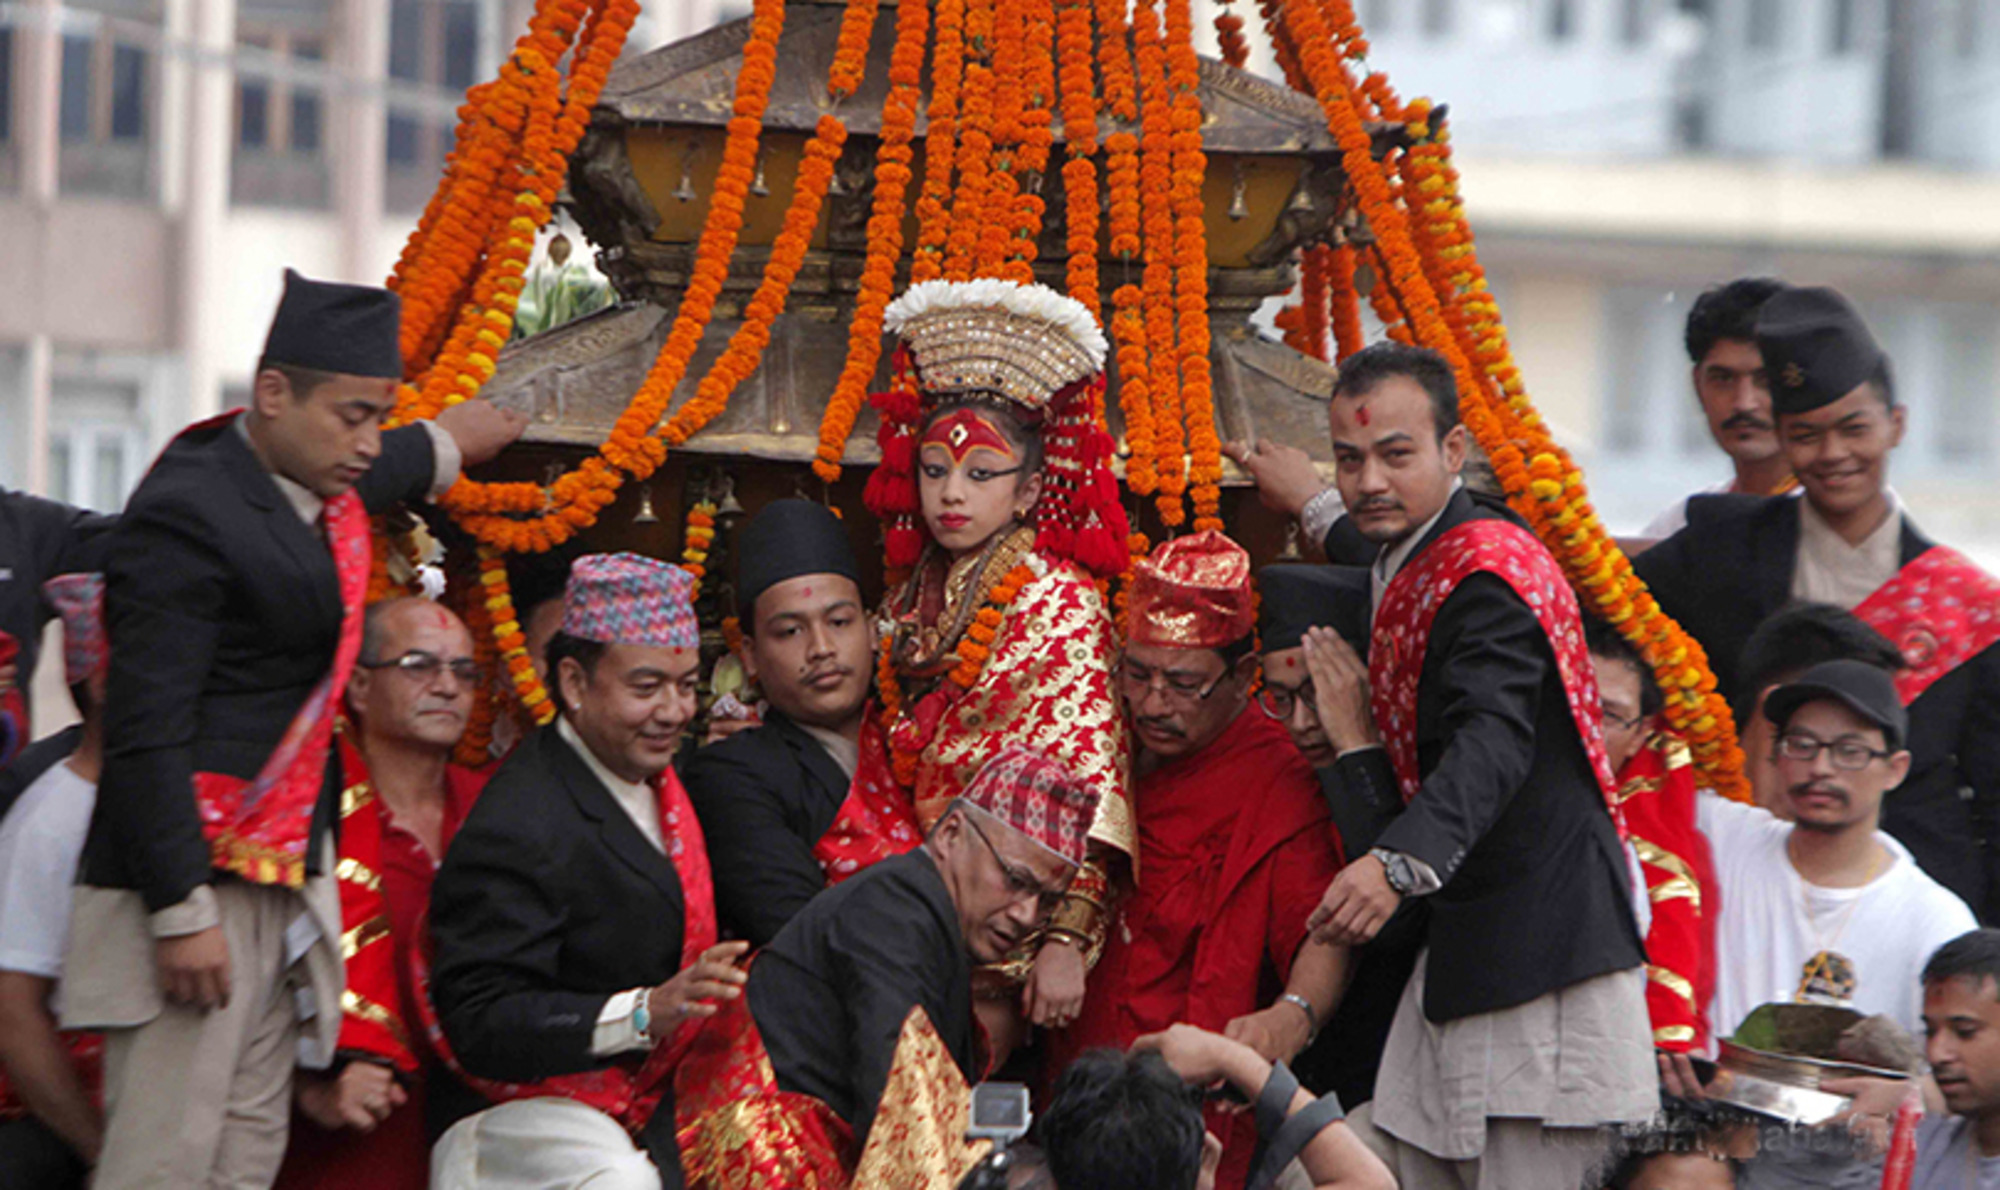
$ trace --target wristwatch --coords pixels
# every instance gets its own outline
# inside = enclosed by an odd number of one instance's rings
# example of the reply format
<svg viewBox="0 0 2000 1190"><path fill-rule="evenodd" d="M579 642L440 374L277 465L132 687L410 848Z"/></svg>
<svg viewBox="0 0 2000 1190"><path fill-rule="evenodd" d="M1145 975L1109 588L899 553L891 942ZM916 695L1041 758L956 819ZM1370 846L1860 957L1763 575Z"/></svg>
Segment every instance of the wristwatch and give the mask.
<svg viewBox="0 0 2000 1190"><path fill-rule="evenodd" d="M1396 893L1403 896L1409 896L1418 884L1415 871L1409 856L1386 848L1376 847L1368 853L1384 865L1387 882Z"/></svg>

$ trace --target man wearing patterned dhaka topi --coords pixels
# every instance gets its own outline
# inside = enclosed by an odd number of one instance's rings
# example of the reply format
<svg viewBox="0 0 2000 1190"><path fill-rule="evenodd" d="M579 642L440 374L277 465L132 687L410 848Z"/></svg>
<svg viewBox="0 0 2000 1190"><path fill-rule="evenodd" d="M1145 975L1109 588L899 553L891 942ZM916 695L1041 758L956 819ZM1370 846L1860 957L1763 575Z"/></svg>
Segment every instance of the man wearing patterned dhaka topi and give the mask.
<svg viewBox="0 0 2000 1190"><path fill-rule="evenodd" d="M724 1006L683 1064L677 1082L684 1162L693 1187L838 1185L873 1186L954 1186L967 1167L968 1086L985 1076L990 1062L973 1015L973 968L1004 958L1043 926L1086 859L1088 831L1096 813L1098 792L1052 760L1010 743L985 764L937 819L920 848L881 862L818 896L754 959L746 999Z"/></svg>
<svg viewBox="0 0 2000 1190"><path fill-rule="evenodd" d="M547 649L559 717L524 740L493 778L452 841L433 888L430 923L434 952L430 990L449 1054L491 1105L453 1124L432 1151L432 1181L440 1190L588 1186L596 1190L669 1190L683 1185L674 1130L673 1071L707 1015L742 991L741 942L719 943L709 867L699 823L670 764L695 710L700 646L689 574L681 568L630 554L582 556L571 569L561 628Z"/></svg>
<svg viewBox="0 0 2000 1190"><path fill-rule="evenodd" d="M1182 1021L1246 1042L1269 1062L1289 1062L1305 1049L1335 1005L1346 974L1348 947L1310 940L1305 926L1317 899L1340 867L1338 840L1312 770L1279 723L1251 705L1250 688L1257 672L1254 599L1248 555L1234 541L1212 529L1165 542L1135 569L1128 604L1128 642L1117 678L1138 751L1133 789L1142 879L1119 911L1079 1019L1058 1037L1056 1063L1096 1046L1122 1047ZM1209 1130L1226 1142L1217 1184L1225 1190L1244 1184L1258 1140L1255 1118L1218 1109L1209 1113Z"/></svg>

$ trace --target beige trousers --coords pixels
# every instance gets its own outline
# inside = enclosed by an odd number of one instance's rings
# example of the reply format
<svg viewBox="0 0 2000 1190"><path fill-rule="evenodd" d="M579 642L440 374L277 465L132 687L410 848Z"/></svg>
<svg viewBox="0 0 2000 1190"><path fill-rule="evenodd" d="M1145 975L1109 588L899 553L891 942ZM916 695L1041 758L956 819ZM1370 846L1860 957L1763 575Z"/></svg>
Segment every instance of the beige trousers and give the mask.
<svg viewBox="0 0 2000 1190"><path fill-rule="evenodd" d="M1610 1134L1598 1129L1545 1127L1539 1119L1489 1117L1484 1153L1472 1160L1445 1160L1390 1135L1372 1125L1372 1104L1365 1104L1347 1117L1350 1128L1389 1168L1401 1190L1581 1190L1587 1178L1601 1170L1610 1150Z"/></svg>
<svg viewBox="0 0 2000 1190"><path fill-rule="evenodd" d="M230 958L229 1004L208 1012L165 1003L159 993L153 945L135 892L80 888L63 985L65 1022L105 1027L106 1136L92 1190L263 1190L271 1185L282 1162L290 1118L293 1075L301 1057L300 989L306 987L318 1014L309 1040L326 1055L339 1020L338 894L332 880L321 875L299 891L220 878L212 887ZM320 935L302 959L298 939L311 937L316 924Z"/></svg>

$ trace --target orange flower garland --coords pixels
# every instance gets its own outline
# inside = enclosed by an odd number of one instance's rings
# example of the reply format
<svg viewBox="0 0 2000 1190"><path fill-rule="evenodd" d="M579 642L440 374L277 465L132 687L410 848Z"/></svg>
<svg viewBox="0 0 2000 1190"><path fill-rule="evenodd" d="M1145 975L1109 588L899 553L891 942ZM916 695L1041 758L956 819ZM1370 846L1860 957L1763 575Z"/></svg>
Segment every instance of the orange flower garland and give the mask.
<svg viewBox="0 0 2000 1190"><path fill-rule="evenodd" d="M702 500L691 506L687 515L681 566L695 579L693 591L698 594L701 582L707 575L707 564L715 534L717 506L712 500Z"/></svg>
<svg viewBox="0 0 2000 1190"><path fill-rule="evenodd" d="M726 280L754 170L763 115L776 67L776 47L784 22L784 0L757 0L739 74L734 106L711 203L687 287L673 325L651 370L597 455L546 488L532 483L478 485L461 480L443 499L465 529L488 544L509 552L547 550L590 523L613 498L625 475L643 480L665 458L666 444L654 433L709 321ZM532 519L517 520L505 514L537 513Z"/></svg>
<svg viewBox="0 0 2000 1190"><path fill-rule="evenodd" d="M982 222L985 218L995 131L993 51L995 23L995 0L967 0L965 27L966 53L960 100L962 107L956 145L959 182L951 204L951 225L946 244L942 276L950 281L971 279L978 261Z"/></svg>
<svg viewBox="0 0 2000 1190"><path fill-rule="evenodd" d="M1359 297L1355 285L1356 253L1352 244L1344 242L1332 249L1329 258L1327 298L1338 360L1343 360L1366 346L1359 310Z"/></svg>
<svg viewBox="0 0 2000 1190"><path fill-rule="evenodd" d="M480 767L489 762L493 729L499 710L496 692L490 680L482 680L474 687L465 729L456 744L455 759L464 767ZM460 611L473 643L473 659L483 679L491 679L496 651L495 618L487 607L483 584L458 582Z"/></svg>
<svg viewBox="0 0 2000 1190"><path fill-rule="evenodd" d="M1022 562L993 583L962 636L955 652L959 662L948 672L948 680L963 690L975 685L988 659L1007 610L1019 593L1037 577L1034 568ZM881 723L890 740L892 768L899 781L906 786L914 782L918 764L917 754L897 745L895 727L905 710L904 695L893 654L893 636L884 637L877 656L877 688L881 711Z"/></svg>
<svg viewBox="0 0 2000 1190"><path fill-rule="evenodd" d="M956 149L959 96L964 73L964 25L966 0L937 0L937 27L931 72L932 98L927 114L924 182L917 202L918 236L911 266L911 283L937 279L943 274L946 242L953 224L948 204Z"/></svg>
<svg viewBox="0 0 2000 1190"><path fill-rule="evenodd" d="M1102 321L1098 256L1099 202L1095 156L1097 149L1097 110L1094 91L1091 25L1093 0L1060 0L1057 18L1058 52L1062 123L1067 159L1062 170L1067 238L1066 287L1069 294Z"/></svg>
<svg viewBox="0 0 2000 1190"><path fill-rule="evenodd" d="M1145 265L1140 293L1148 348L1147 395L1151 398L1151 454L1156 482L1155 504L1163 523L1172 529L1185 522L1184 496L1186 484L1181 398L1174 295L1176 224L1173 202L1173 139L1166 57L1153 0L1136 0L1132 14L1134 56L1140 91L1141 140L1140 179Z"/></svg>
<svg viewBox="0 0 2000 1190"><path fill-rule="evenodd" d="M1179 369L1190 456L1189 474L1195 531L1223 529L1220 511L1221 452L1214 414L1208 315L1208 259L1202 187L1208 161L1202 147L1198 60L1193 44L1193 22L1189 0L1166 0L1166 50L1171 98L1172 164L1171 193L1175 223L1174 260Z"/></svg>
<svg viewBox="0 0 2000 1190"><path fill-rule="evenodd" d="M1235 0L1219 0L1221 8L1214 20L1223 61L1233 68L1242 69L1246 67L1249 55L1249 46L1244 33L1245 23L1241 16L1229 10L1229 6Z"/></svg>
<svg viewBox="0 0 2000 1190"><path fill-rule="evenodd" d="M488 547L480 546L477 554L482 603L491 622L491 634L521 708L538 725L545 725L555 718L555 707L527 652L527 640L512 599L504 556Z"/></svg>
<svg viewBox="0 0 2000 1190"><path fill-rule="evenodd" d="M1330 269L1330 250L1325 244L1315 243L1306 246L1302 253L1299 316L1298 322L1300 342L1297 349L1323 362L1328 359L1328 288Z"/></svg>
<svg viewBox="0 0 2000 1190"><path fill-rule="evenodd" d="M867 228L867 250L850 327L848 353L822 419L813 471L829 485L840 477L843 453L881 356L884 312L893 295L896 267L901 253L906 196L912 176L913 138L929 12L927 3L899 4L897 34L889 65L890 91L883 111L871 212Z"/></svg>

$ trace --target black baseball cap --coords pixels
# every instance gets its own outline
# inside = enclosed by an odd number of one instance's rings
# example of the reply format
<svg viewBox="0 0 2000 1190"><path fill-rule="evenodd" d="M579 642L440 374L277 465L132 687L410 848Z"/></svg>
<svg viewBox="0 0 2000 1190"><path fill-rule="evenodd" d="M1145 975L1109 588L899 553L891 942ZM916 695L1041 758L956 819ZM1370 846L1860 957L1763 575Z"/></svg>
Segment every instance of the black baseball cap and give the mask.
<svg viewBox="0 0 2000 1190"><path fill-rule="evenodd" d="M1882 730L1890 750L1901 749L1908 733L1908 714L1897 692L1892 675L1880 667L1856 660L1833 660L1811 667L1796 681L1770 692L1765 702L1765 714L1781 732L1798 709L1809 703L1825 700L1837 701Z"/></svg>

